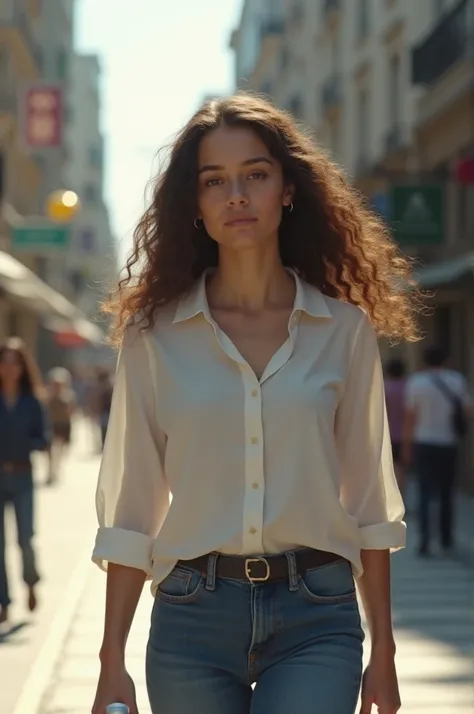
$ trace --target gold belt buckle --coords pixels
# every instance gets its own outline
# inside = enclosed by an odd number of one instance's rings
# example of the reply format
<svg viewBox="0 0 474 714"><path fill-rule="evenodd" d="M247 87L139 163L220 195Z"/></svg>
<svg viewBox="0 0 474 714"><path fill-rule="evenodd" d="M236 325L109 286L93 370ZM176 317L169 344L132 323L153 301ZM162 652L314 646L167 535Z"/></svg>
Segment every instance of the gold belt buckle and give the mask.
<svg viewBox="0 0 474 714"><path fill-rule="evenodd" d="M265 558L261 557L259 558L247 558L245 561L245 573L248 579L251 583L256 582L263 582L268 580L270 576L270 566L268 562ZM251 563L260 563L258 562L264 563L266 567L266 571L265 576L261 577L253 577L251 574Z"/></svg>

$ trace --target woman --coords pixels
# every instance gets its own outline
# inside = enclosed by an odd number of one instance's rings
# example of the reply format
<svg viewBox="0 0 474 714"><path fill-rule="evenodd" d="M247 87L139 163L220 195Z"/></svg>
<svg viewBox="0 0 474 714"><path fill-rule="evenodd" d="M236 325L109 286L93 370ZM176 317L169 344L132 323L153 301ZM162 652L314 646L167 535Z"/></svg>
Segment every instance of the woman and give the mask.
<svg viewBox="0 0 474 714"><path fill-rule="evenodd" d="M405 419L406 403L405 405L406 383L406 370L404 362L400 359L394 358L387 363L386 368L385 389L388 421L392 444L392 453L396 476L400 491L403 495L405 488L405 470L402 461L402 441Z"/></svg>
<svg viewBox="0 0 474 714"><path fill-rule="evenodd" d="M75 396L72 387L72 378L68 370L62 367L55 367L48 374L48 409L51 428L51 442L49 450L49 471L47 484L52 485L57 482L59 472L65 452L70 443L72 422L75 406Z"/></svg>
<svg viewBox="0 0 474 714"><path fill-rule="evenodd" d="M37 604L36 586L39 580L36 564L36 558L32 542L34 533L33 513L34 509L34 489L31 459L31 453L36 450L45 450L48 444L42 407L37 396L40 388L39 374L36 366L27 354L22 341L17 338L12 338L0 347L0 603L1 607L0 622L7 622L10 600L5 558L5 530L4 519L6 503L11 502L14 508L17 526L18 542L21 552L23 568L23 579L27 587L27 604L30 611L35 611Z"/></svg>
<svg viewBox="0 0 474 714"><path fill-rule="evenodd" d="M122 700L137 714L133 685L124 665L126 640L145 579L151 579L154 601L146 662L148 690L152 712L207 714L353 713L361 680L363 636L354 586L356 576L372 634L372 654L363 687L363 714L376 702L381 714L393 714L399 707L390 606L389 550L404 547L403 504L394 478L384 404L383 379L374 331L396 337L415 338L411 304L397 288L397 281L407 279L408 267L376 218L367 211L338 168L297 129L289 116L254 96L240 95L206 104L189 122L174 143L168 166L157 181L151 206L139 224L125 282L109 309L117 314L116 337L122 340L110 420L97 491L99 527L93 560L108 570L105 627L94 714L103 714L108 703Z"/></svg>

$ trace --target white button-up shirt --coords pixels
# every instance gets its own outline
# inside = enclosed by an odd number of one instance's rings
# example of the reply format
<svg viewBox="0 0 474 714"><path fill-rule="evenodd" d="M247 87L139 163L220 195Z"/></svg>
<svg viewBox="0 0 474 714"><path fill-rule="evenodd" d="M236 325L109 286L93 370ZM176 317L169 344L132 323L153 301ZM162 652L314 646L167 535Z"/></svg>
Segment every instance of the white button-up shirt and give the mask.
<svg viewBox="0 0 474 714"><path fill-rule="evenodd" d="M336 553L351 561L356 577L362 573L360 549L395 549L405 546L404 508L394 475L380 359L375 334L365 314L359 308L328 297L296 276L296 296L290 320L288 339L273 356L260 379L210 315L204 275L188 296L159 310L154 327L144 332L129 326L119 357L112 406L97 490L98 533L92 559L103 568L110 562L141 569L153 580L152 592L180 559L190 559L213 551L235 555L271 554L306 546Z"/></svg>

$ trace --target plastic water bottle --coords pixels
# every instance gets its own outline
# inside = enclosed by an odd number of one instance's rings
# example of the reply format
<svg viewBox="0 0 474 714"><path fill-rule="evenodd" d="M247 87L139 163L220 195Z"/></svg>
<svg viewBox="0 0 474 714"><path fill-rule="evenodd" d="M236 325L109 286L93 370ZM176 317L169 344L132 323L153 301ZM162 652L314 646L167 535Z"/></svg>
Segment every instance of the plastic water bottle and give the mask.
<svg viewBox="0 0 474 714"><path fill-rule="evenodd" d="M106 714L129 714L129 710L128 706L122 703L111 703L113 704L109 704L106 708Z"/></svg>

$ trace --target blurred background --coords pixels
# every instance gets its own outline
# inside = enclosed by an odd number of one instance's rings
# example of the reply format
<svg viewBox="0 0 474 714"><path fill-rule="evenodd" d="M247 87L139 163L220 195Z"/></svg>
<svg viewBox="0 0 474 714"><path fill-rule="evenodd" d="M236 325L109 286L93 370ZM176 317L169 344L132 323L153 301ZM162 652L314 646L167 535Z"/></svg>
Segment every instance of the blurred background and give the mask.
<svg viewBox="0 0 474 714"><path fill-rule="evenodd" d="M99 304L117 278L131 246L133 229L146 202L146 185L158 169L157 153L205 99L247 89L261 93L288 110L310 130L389 225L402 250L416 259L416 278L429 295L430 314L421 318L425 340L412 346L381 344L383 358L401 357L412 371L419 369L424 346L439 343L448 351L450 366L464 374L474 391L474 0L175 0L134 0L0 0L0 341L15 334L23 338L45 376L53 366L69 369L80 407L101 418L80 387L113 370L115 357L105 343L106 319L100 315ZM472 630L472 555L474 551L474 432L472 427L462 446L458 500L459 543L463 546L462 563L420 565L408 552L395 571L395 614L399 640L407 659L405 679L417 712L472 712ZM14 694L2 704L3 711L37 711L24 700L12 707L48 631L47 621L63 598L64 584L95 526L92 494L97 471L101 439L80 423L63 470L64 489L39 494L40 543L49 576L47 609L23 646L0 651L0 666L8 665ZM416 670L419 681L442 685L430 701L425 688L416 709L417 689L409 689ZM64 698L43 711L69 711ZM18 644L14 627L0 642ZM89 587L91 604L99 591L95 580ZM73 509L79 508L83 519L78 526ZM451 692L438 710L441 692ZM39 482L46 467L38 463Z"/></svg>
<svg viewBox="0 0 474 714"><path fill-rule="evenodd" d="M432 313L421 320L427 341L446 345L452 365L474 382L474 10L472 0L238 0L164 3L140 0L134 13L126 3L91 0L2 0L0 16L0 339L12 334L23 337L44 371L61 364L80 374L87 366L113 365L113 356L103 343L105 323L99 316L99 303L115 280L131 244L131 233L144 205L144 187L157 169L156 154L205 98L249 88L267 95L306 124L390 225L402 249L418 259L417 277L422 287L433 291ZM473 490L474 445L471 438L464 447L462 473L465 486ZM423 343L396 348L412 370L418 368ZM54 202L55 192L70 191L77 201L69 209Z"/></svg>

